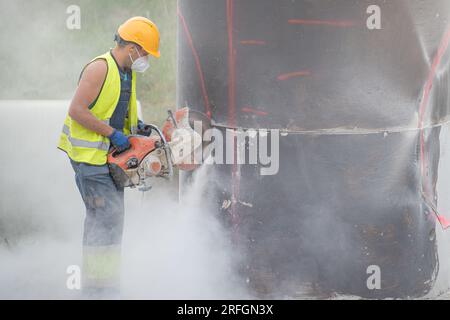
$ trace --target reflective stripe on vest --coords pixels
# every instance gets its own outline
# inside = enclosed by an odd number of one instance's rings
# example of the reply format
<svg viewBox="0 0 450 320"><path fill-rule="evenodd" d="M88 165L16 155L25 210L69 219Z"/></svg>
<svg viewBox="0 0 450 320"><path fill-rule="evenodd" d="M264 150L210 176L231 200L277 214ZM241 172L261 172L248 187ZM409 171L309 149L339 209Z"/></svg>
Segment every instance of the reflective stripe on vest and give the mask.
<svg viewBox="0 0 450 320"><path fill-rule="evenodd" d="M64 124L62 132L67 135L67 137L70 142L74 147L93 148L105 151L109 151L110 143L107 143L103 141L95 142L88 141L75 138L71 137L70 132L70 130L68 126Z"/></svg>

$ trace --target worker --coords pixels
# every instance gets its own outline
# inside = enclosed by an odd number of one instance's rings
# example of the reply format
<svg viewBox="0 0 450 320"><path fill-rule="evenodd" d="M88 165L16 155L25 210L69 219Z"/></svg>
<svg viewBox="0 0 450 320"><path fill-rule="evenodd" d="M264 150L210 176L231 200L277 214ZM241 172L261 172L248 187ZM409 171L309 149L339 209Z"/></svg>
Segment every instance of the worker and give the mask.
<svg viewBox="0 0 450 320"><path fill-rule="evenodd" d="M108 52L95 58L85 66L81 74L76 92L72 100L65 120L58 147L67 153L75 173L76 184L86 208L86 214L84 222L83 243L82 293L89 298L120 298L120 280L121 244L124 219L124 189L114 184L107 163L107 155L112 147L119 151L124 151L131 146L127 136L131 134L140 134L148 128L137 116L136 88L136 72L145 72L149 66L149 55L160 58L158 26L145 17L133 17L120 26L115 36L116 46Z"/></svg>

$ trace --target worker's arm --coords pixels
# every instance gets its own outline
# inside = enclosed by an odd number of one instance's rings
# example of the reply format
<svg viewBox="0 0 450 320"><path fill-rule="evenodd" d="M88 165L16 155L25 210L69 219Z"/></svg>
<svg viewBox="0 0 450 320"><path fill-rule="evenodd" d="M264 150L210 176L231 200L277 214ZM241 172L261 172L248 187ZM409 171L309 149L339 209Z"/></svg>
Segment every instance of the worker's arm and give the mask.
<svg viewBox="0 0 450 320"><path fill-rule="evenodd" d="M89 64L85 69L80 80L79 84L71 103L69 110L69 116L84 127L97 133L104 136L109 136L113 133L114 129L110 126L96 118L90 111L89 107L98 96L101 90L107 74L107 65L105 61L100 59Z"/></svg>

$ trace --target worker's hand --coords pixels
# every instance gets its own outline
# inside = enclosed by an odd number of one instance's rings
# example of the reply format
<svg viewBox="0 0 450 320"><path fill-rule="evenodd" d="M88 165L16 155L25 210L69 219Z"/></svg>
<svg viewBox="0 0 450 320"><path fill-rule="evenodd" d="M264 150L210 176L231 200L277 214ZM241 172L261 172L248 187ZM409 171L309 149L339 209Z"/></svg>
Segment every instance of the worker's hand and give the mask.
<svg viewBox="0 0 450 320"><path fill-rule="evenodd" d="M108 137L113 145L117 150L118 153L122 152L126 150L130 147L130 143L127 136L126 136L121 132L115 129L114 129L113 133L109 136Z"/></svg>
<svg viewBox="0 0 450 320"><path fill-rule="evenodd" d="M138 128L137 133L138 135L147 136L147 137L151 135L152 131L151 127L150 125L146 125L143 121L139 120L138 121Z"/></svg>

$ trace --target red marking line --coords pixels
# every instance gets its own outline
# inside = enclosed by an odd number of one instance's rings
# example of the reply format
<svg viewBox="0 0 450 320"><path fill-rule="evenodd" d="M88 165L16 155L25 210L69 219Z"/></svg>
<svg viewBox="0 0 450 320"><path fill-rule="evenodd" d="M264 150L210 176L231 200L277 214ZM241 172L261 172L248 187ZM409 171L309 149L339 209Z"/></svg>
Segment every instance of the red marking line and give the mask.
<svg viewBox="0 0 450 320"><path fill-rule="evenodd" d="M357 24L356 23L355 21L347 20L318 20L298 19L292 19L288 20L289 25L290 24L297 25L319 25L324 26L343 27L353 27Z"/></svg>
<svg viewBox="0 0 450 320"><path fill-rule="evenodd" d="M228 83L228 122L229 126L234 127L236 126L236 64L234 42L233 35L234 29L233 4L234 0L227 0L226 5L228 44L228 70L229 74ZM239 236L238 229L240 222L239 214L237 211L236 204L238 200L240 189L240 171L237 164L237 153L235 148L234 153L234 159L232 167L232 187L231 185L232 201L230 210L232 226L234 227L233 234L234 241L238 241ZM234 144L234 145L236 149L236 144Z"/></svg>
<svg viewBox="0 0 450 320"><path fill-rule="evenodd" d="M245 113L250 113L261 116L267 116L268 114L268 112L263 111L259 110L249 107L244 107L240 110Z"/></svg>
<svg viewBox="0 0 450 320"><path fill-rule="evenodd" d="M279 75L277 78L280 81L284 81L295 77L310 76L311 74L311 72L306 70L302 71L300 71L289 73Z"/></svg>
<svg viewBox="0 0 450 320"><path fill-rule="evenodd" d="M228 44L228 70L229 74L228 85L228 120L229 126L234 127L236 126L236 108L235 104L236 88L236 83L235 66L236 68L235 55L234 43L233 34L233 0L227 0L227 22Z"/></svg>
<svg viewBox="0 0 450 320"><path fill-rule="evenodd" d="M443 57L447 50L450 42L450 29L448 29L442 39L435 57L434 58L423 92L422 99L419 110L419 116L418 127L421 131L420 140L421 173L422 179L422 186L425 200L430 201L428 197L428 186L424 185L423 181L425 178L425 169L427 166L427 159L425 153L424 121L424 118L428 103L431 91L436 74L438 68L441 62ZM433 209L433 211L444 229L450 228L450 223L444 216L440 215L437 211Z"/></svg>
<svg viewBox="0 0 450 320"><path fill-rule="evenodd" d="M444 229L448 229L450 227L450 223L446 218L445 216L439 215L436 213L437 218L440 223Z"/></svg>
<svg viewBox="0 0 450 320"><path fill-rule="evenodd" d="M266 42L261 40L243 40L239 42L243 45L258 45L263 46L261 45L266 45Z"/></svg>
<svg viewBox="0 0 450 320"><path fill-rule="evenodd" d="M203 72L199 57L194 45L191 34L188 27L183 15L179 7L177 7L177 13L179 17L180 21L182 25L190 47L192 51L195 61L197 71L199 78L203 97L207 116L211 119L211 114L212 116L211 109L209 99L207 93Z"/></svg>

